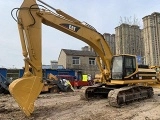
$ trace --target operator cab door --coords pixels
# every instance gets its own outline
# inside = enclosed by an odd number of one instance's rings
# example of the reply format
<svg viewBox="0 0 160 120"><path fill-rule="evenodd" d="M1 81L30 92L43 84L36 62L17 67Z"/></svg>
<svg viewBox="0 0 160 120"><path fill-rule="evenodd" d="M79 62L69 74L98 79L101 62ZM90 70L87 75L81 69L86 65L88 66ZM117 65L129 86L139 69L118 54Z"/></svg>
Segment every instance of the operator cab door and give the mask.
<svg viewBox="0 0 160 120"><path fill-rule="evenodd" d="M113 56L112 60L111 73L111 79L114 80L114 79L116 80L120 79L118 80L122 80L125 79L123 78L132 74L136 71L136 58L135 56L125 55L120 55L118 56Z"/></svg>

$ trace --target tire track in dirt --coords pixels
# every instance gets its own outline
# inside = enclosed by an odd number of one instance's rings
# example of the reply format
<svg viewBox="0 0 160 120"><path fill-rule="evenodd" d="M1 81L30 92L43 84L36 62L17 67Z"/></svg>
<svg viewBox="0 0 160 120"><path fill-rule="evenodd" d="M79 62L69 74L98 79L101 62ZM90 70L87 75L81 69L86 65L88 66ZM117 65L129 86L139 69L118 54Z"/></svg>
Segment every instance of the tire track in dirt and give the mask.
<svg viewBox="0 0 160 120"><path fill-rule="evenodd" d="M160 89L156 89L156 93L152 99L149 99L129 104L130 105L123 106L120 108L116 108L109 106L109 104L107 99L103 99L99 100L98 99L89 101L80 100L80 92L76 91L72 93L50 94L41 94L38 98L35 103L35 110L31 116L30 117L26 117L22 111L19 108L17 104L14 100L10 95L0 95L1 99L0 100L0 108L5 108L1 110L0 111L0 120L148 120L150 119L155 120L159 120L160 118L160 96L157 95L157 93L160 93Z"/></svg>

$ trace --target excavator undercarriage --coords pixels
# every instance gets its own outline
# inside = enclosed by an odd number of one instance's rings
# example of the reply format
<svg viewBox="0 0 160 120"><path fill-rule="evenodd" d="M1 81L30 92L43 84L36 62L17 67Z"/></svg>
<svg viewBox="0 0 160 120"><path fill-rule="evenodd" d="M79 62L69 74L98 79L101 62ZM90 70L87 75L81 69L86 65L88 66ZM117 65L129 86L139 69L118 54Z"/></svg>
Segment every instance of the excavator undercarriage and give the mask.
<svg viewBox="0 0 160 120"><path fill-rule="evenodd" d="M89 100L97 98L108 98L109 104L114 107L121 107L123 105L131 103L135 101L143 100L145 99L152 98L154 94L153 89L152 87L144 86L124 86L126 85L120 86L108 86L104 84L97 84L94 86L87 86L82 88L82 90L81 99L85 100Z"/></svg>

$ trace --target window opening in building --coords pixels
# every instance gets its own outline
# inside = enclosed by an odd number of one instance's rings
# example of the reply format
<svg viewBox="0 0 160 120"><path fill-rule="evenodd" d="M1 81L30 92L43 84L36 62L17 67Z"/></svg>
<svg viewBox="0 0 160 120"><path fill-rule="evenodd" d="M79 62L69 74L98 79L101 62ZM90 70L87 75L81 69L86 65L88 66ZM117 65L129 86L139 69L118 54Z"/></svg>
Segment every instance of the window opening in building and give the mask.
<svg viewBox="0 0 160 120"><path fill-rule="evenodd" d="M89 65L95 65L96 64L95 59L96 58L89 58Z"/></svg>
<svg viewBox="0 0 160 120"><path fill-rule="evenodd" d="M72 63L75 65L79 65L80 63L80 58L78 57L72 57Z"/></svg>

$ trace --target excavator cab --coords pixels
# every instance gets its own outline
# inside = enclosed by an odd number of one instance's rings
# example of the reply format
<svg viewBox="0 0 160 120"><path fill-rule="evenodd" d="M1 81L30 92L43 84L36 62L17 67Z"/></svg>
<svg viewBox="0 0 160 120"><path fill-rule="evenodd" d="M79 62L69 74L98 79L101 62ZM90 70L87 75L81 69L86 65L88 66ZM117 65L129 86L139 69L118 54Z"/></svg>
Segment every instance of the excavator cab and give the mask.
<svg viewBox="0 0 160 120"><path fill-rule="evenodd" d="M113 56L112 60L111 73L111 77L112 81L114 79L124 80L126 76L128 76L132 74L136 71L136 67L137 65L136 58L135 56L127 55L119 55L117 56Z"/></svg>

